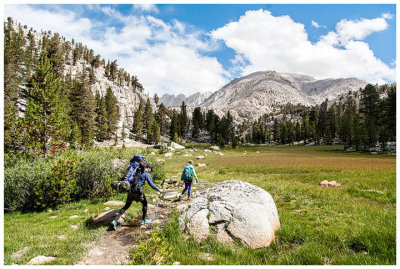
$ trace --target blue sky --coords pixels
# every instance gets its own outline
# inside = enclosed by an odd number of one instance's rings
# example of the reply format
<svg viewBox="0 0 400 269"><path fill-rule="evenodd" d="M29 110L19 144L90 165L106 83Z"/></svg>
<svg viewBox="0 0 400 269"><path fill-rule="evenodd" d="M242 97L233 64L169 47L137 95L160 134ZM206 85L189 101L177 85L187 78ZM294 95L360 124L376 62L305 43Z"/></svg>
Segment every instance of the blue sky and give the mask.
<svg viewBox="0 0 400 269"><path fill-rule="evenodd" d="M273 4L265 5L229 4L207 5L200 4L160 5L91 5L5 5L5 17L10 16L20 22L36 29L51 30L65 36L82 42L107 59L118 59L119 66L138 76L147 91L153 94L175 93L192 94L198 91L215 91L234 78L258 71L269 70L310 75L318 78L355 77L374 83L391 82L395 80L396 38L396 5L358 4L349 5L305 4Z"/></svg>

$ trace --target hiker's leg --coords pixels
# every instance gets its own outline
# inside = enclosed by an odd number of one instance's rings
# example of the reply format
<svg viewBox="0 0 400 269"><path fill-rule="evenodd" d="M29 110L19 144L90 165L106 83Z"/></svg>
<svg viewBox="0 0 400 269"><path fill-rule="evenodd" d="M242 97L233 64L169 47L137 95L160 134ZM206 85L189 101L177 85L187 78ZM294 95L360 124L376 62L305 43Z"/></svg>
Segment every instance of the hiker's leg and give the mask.
<svg viewBox="0 0 400 269"><path fill-rule="evenodd" d="M182 190L182 195L185 193L189 186L185 181L185 187L183 191Z"/></svg>
<svg viewBox="0 0 400 269"><path fill-rule="evenodd" d="M146 220L145 219L147 212L147 200L144 194L143 195L143 200L142 198L140 202L142 203L142 220Z"/></svg>
<svg viewBox="0 0 400 269"><path fill-rule="evenodd" d="M133 200L132 199L130 196L130 195L129 193L126 201L126 202L124 206L118 213L117 218L116 216L115 221L119 221L118 220L131 205Z"/></svg>
<svg viewBox="0 0 400 269"><path fill-rule="evenodd" d="M188 199L190 197L191 193L191 191L192 183L189 183L188 186Z"/></svg>

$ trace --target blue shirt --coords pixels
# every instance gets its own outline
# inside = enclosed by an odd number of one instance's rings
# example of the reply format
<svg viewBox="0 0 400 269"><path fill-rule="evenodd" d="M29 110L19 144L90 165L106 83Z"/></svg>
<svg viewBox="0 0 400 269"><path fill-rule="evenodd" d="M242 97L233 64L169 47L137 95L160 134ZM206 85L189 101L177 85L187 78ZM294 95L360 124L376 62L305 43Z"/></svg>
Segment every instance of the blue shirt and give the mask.
<svg viewBox="0 0 400 269"><path fill-rule="evenodd" d="M146 181L147 181L152 188L158 191L159 191L159 188L156 187L152 181L151 178L150 174L147 172L145 172L141 174L141 177L138 182L138 185L142 187L144 186Z"/></svg>

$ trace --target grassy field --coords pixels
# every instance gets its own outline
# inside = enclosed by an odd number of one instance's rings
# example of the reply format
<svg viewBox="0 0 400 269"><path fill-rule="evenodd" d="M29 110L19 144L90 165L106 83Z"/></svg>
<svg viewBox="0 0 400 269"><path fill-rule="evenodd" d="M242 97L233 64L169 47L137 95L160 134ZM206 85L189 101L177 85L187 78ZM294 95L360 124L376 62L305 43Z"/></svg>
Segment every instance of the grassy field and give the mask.
<svg viewBox="0 0 400 269"><path fill-rule="evenodd" d="M168 247L164 248L167 263L178 261L182 264L396 264L396 158L393 156L351 152L334 152L335 146L292 147L284 146L275 147L257 146L222 151L225 155L221 156L208 152L204 160L197 161L208 165L205 167L197 167L196 171L201 184L210 184L231 179L246 181L264 189L272 195L278 209L281 225L276 241L269 248L252 250L238 244L233 249L223 245L210 238L200 244L179 232L175 214L160 235ZM72 264L78 261L85 249L85 244L106 232L104 227L93 229L85 226L85 221L104 210L103 201L99 200L88 200L64 206L54 212L4 214L4 244L5 264L24 263L38 255L46 255L60 257L53 264ZM167 158L165 168L167 178L180 174L188 158L176 152L171 160ZM11 258L12 253L22 249L27 245L31 246L22 260ZM323 180L336 181L342 185L337 188L323 188L318 185ZM140 204L134 204L128 212L133 219L140 210ZM197 152L191 152L193 161L197 162L196 156L206 154L202 149ZM148 249L144 246L140 250L146 258ZM72 224L78 224L78 230L71 229ZM68 219L72 215L79 215L78 219ZM212 259L202 258L206 252ZM60 240L59 235L64 235L65 239ZM49 219L53 215L59 215L54 219ZM115 198L124 200L124 196Z"/></svg>

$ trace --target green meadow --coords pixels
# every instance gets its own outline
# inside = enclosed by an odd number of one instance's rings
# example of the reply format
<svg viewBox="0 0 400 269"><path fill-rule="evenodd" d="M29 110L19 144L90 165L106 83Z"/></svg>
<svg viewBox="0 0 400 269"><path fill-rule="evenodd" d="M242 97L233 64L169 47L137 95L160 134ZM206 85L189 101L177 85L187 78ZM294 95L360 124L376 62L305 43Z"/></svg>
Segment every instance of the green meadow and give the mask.
<svg viewBox="0 0 400 269"><path fill-rule="evenodd" d="M284 146L270 147L266 146L242 147L238 149L222 149L223 156L203 151L206 145L196 145L198 151L191 152L187 150L175 152L173 158L165 160L166 179L180 175L185 164L189 158L200 163L205 163L207 167L195 167L200 181L198 188L211 186L218 182L233 179L245 181L260 187L269 192L274 199L279 213L281 228L277 233L276 240L270 247L254 250L238 243L233 246L227 246L219 243L212 237L200 243L179 231L177 221L178 212L171 214L167 224L162 230L155 233L148 242L144 242L132 250L132 264L150 264L154 262L154 255L163 257L163 264L219 264L256 265L277 264L306 265L315 264L341 265L396 264L396 157L385 154L373 155L367 153L334 151L337 146ZM50 264L75 264L85 252L87 243L106 233L106 227L92 227L86 223L104 208L104 199L94 199L66 204L51 212L9 213L4 214L4 246L5 264L23 264L33 257L40 255L52 255L59 258ZM318 185L322 180L337 181L342 186L334 188L324 188ZM28 245L31 247L21 259L12 258L12 254ZM128 211L129 217L134 218L140 213L140 204L135 204ZM120 194L112 199L124 200L125 196ZM196 160L196 156L207 154L203 160ZM134 149L126 149L125 157L132 153ZM69 219L69 215L79 215L78 219ZM72 224L79 224L77 229L71 229ZM60 240L59 235L64 235L66 239ZM191 157L183 157L187 152ZM53 215L58 215L53 219L49 219ZM209 259L203 257L206 252ZM163 158L161 154L156 158Z"/></svg>

